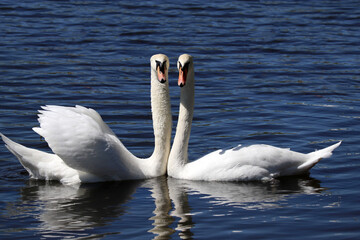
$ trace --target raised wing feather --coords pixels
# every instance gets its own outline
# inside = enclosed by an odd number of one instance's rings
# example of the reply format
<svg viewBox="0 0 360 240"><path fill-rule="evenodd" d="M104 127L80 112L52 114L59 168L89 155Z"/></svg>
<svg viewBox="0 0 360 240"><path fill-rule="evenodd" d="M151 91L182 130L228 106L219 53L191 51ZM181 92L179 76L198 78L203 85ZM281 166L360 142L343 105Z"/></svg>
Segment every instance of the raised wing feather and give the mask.
<svg viewBox="0 0 360 240"><path fill-rule="evenodd" d="M137 170L135 158L124 146L109 127L103 121L100 115L95 110L79 106L73 107L51 106L45 106L40 112L38 120L40 124L40 128L34 128L33 130L45 138L53 152L59 156L68 166L78 170L94 174L105 179L112 180L120 180L137 177L133 175L139 174Z"/></svg>

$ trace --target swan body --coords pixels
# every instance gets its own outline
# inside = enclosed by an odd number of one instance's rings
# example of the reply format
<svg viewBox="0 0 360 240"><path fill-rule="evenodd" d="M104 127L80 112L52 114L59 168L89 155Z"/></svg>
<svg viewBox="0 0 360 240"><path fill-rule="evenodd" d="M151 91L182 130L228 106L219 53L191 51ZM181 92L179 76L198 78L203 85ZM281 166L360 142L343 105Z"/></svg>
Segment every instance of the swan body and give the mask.
<svg viewBox="0 0 360 240"><path fill-rule="evenodd" d="M71 184L83 182L117 181L121 180L142 179L164 175L166 171L167 161L170 150L171 130L171 115L168 79L169 60L164 54L158 54L151 57L151 101L155 143L154 153L148 159L140 159L133 155L122 143L95 110L79 106L72 107L54 106L45 106L40 112L38 120L41 126L32 129L44 138L54 154L47 153L26 147L14 142L2 134L0 134L7 147L19 160L31 177L37 179L58 180L66 184Z"/></svg>
<svg viewBox="0 0 360 240"><path fill-rule="evenodd" d="M181 88L179 115L175 136L168 162L168 175L175 178L191 180L218 181L239 181L270 180L276 177L302 174L307 172L318 162L323 158L327 158L331 156L333 150L339 146L341 142L335 144L321 150L306 154L295 152L288 149L281 148L260 144L243 147L240 145L231 149L221 149L208 154L195 161L188 162L188 146L190 135L194 104L194 70L192 56L184 54L179 57L178 64L179 75L178 84Z"/></svg>

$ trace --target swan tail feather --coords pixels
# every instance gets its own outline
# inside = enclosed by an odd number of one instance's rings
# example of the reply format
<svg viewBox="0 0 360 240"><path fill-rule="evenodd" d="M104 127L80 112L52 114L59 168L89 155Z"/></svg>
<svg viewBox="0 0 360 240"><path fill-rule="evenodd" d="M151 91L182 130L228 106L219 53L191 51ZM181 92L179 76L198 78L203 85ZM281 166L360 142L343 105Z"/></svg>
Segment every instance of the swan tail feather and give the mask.
<svg viewBox="0 0 360 240"><path fill-rule="evenodd" d="M44 152L34 149L26 147L20 144L13 141L1 133L0 134L1 137L9 151L16 156L22 165L28 172L31 178L37 179L54 180L58 180L64 183L75 183L79 182L79 174L75 170L68 167L63 162L59 157L54 154Z"/></svg>
<svg viewBox="0 0 360 240"><path fill-rule="evenodd" d="M0 135L7 148L12 154L16 156L25 169L29 172L30 176L36 178L36 164L37 166L36 155L37 157L39 151L34 149L28 148L20 144L13 141L4 135L0 133Z"/></svg>
<svg viewBox="0 0 360 240"><path fill-rule="evenodd" d="M342 142L341 141L328 147L323 149L312 152L308 154L309 157L307 161L299 166L298 165L298 170L305 171L309 170L310 169L315 165L322 159L324 158L328 158L332 156L332 152L338 147L339 147Z"/></svg>

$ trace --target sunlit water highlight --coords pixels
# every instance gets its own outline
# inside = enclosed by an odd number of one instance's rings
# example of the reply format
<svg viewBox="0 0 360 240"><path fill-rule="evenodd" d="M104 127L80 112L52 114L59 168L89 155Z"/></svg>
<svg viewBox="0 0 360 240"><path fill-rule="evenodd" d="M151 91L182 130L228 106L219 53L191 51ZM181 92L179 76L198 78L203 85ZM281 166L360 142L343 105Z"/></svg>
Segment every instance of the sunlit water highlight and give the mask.
<svg viewBox="0 0 360 240"><path fill-rule="evenodd" d="M339 140L344 140L332 157L319 163L308 176L280 179L270 183L216 183L184 181L163 177L142 181L90 184L74 187L64 186L59 183L29 180L27 173L16 159L4 146L0 145L0 236L5 239L74 238L97 239L184 239L255 238L290 239L356 239L359 235L359 170L360 67L360 10L358 1L260 1L207 2L195 1L187 3L160 1L141 2L119 1L4 1L0 2L0 73L0 131L23 145L49 152L47 144L30 129L37 125L36 112L42 105L51 104L71 106L78 104L96 109L128 148L137 156L144 157L151 155L153 142L149 87L149 57L161 51L170 57L170 86L175 127L178 112L179 90L176 84L176 61L179 54L189 53L194 56L196 76L196 106L189 151L190 158L195 159L213 150L257 143L265 143L302 152L309 152L329 145Z"/></svg>

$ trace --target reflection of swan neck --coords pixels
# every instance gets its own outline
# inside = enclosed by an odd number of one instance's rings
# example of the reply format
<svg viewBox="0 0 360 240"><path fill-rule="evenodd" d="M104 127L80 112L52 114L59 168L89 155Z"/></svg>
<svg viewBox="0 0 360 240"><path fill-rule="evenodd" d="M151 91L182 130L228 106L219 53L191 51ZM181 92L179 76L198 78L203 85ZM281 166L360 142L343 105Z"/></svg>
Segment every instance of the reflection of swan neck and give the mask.
<svg viewBox="0 0 360 240"><path fill-rule="evenodd" d="M170 176L176 176L178 171L182 167L188 162L188 146L190 135L193 115L194 105L194 69L189 67L188 78L185 86L181 88L180 105L179 110L179 114L175 137L169 158L168 169Z"/></svg>
<svg viewBox="0 0 360 240"><path fill-rule="evenodd" d="M165 174L166 170L168 155L169 157L170 147L172 122L170 100L168 88L168 80L164 83L160 83L157 78L157 72L152 69L151 74L151 104L153 125L155 141L155 146L154 151L150 159L149 165L148 167L157 169L158 174L155 174L156 176ZM166 70L166 79L168 79L168 74Z"/></svg>
<svg viewBox="0 0 360 240"><path fill-rule="evenodd" d="M153 239L170 239L170 237L175 231L169 226L175 221L169 214L172 208L167 181L167 176L159 176L161 177L149 179L145 182L146 186L152 192L151 196L154 198L155 208L153 212L153 216L148 219L154 222L152 224L154 227L148 231L156 235Z"/></svg>

